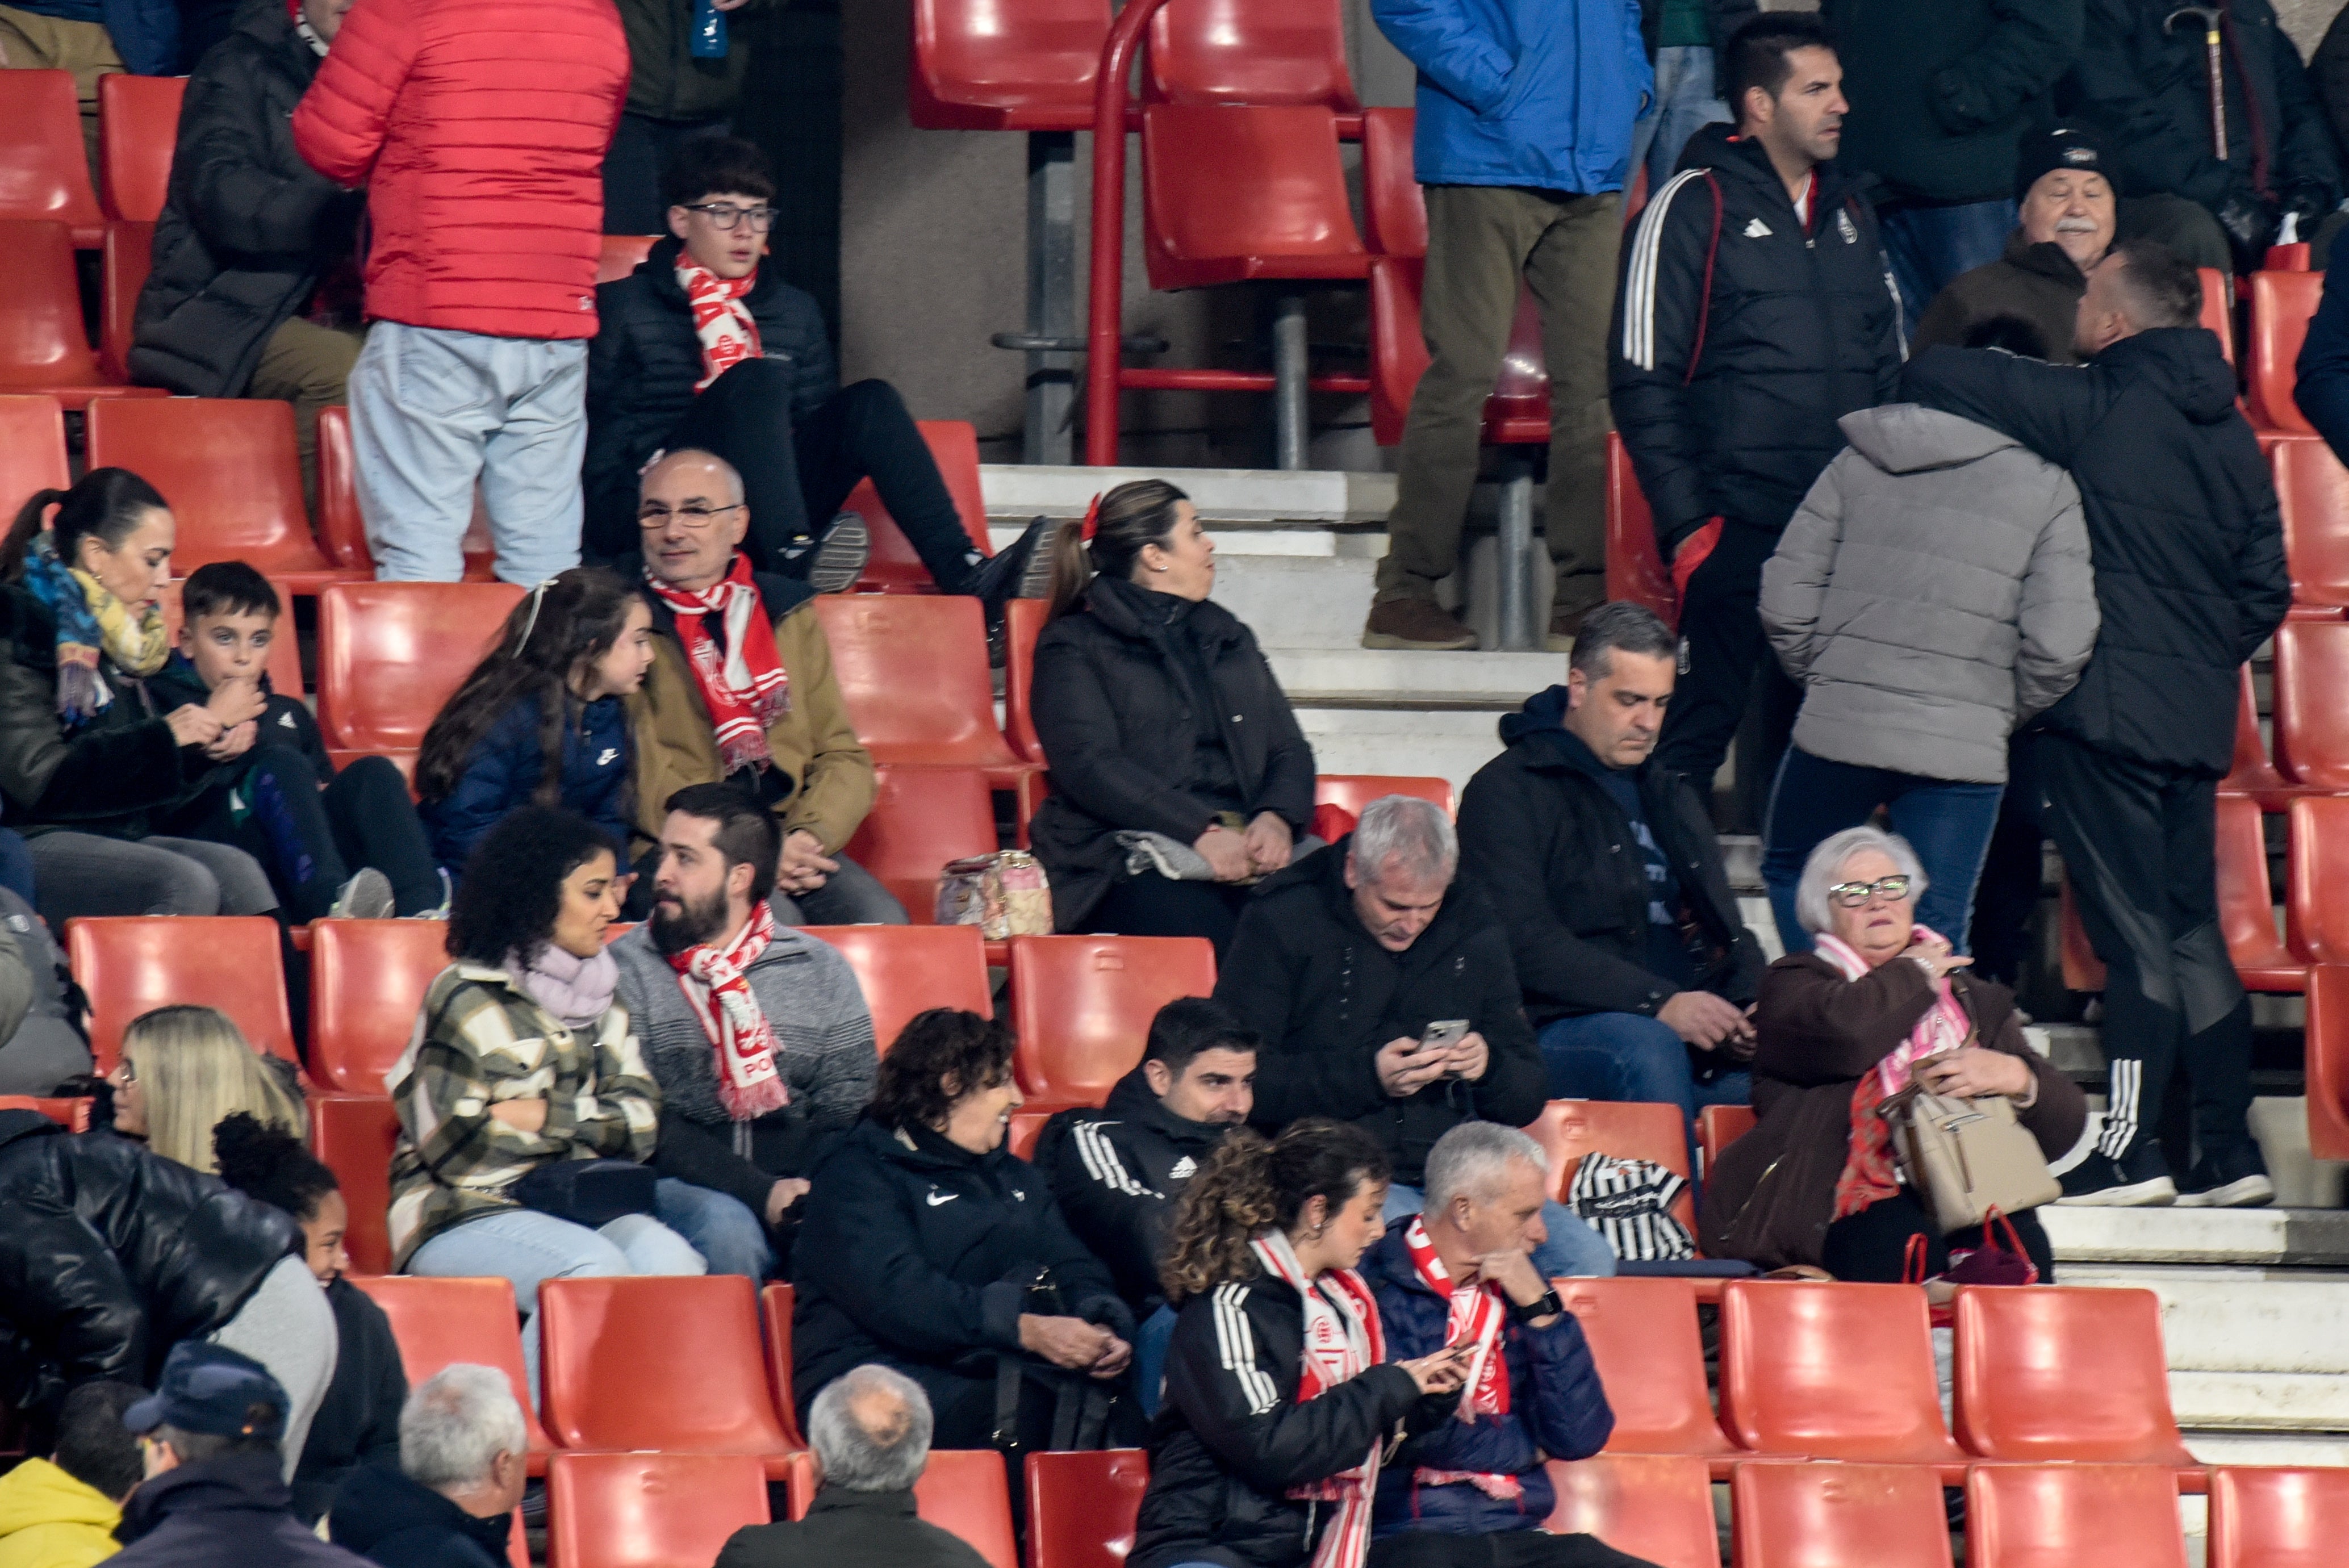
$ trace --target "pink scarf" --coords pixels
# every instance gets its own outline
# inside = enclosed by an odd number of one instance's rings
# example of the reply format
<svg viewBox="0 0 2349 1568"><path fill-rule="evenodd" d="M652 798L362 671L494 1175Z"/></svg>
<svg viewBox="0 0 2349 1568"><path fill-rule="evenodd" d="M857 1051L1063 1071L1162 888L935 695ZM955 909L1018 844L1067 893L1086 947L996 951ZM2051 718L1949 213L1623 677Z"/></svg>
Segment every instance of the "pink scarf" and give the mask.
<svg viewBox="0 0 2349 1568"><path fill-rule="evenodd" d="M1286 1235L1276 1229L1258 1236L1251 1244L1266 1271L1298 1291L1303 1309L1303 1340L1297 1399L1301 1404L1357 1376L1384 1359L1383 1335L1375 1301L1366 1283L1352 1270L1330 1270L1317 1279L1307 1278ZM1361 1463L1341 1472L1290 1489L1286 1495L1294 1501L1336 1502L1338 1512L1323 1532L1309 1568L1361 1568L1367 1556L1377 1475L1382 1455L1383 1443L1375 1439Z"/></svg>
<svg viewBox="0 0 2349 1568"><path fill-rule="evenodd" d="M788 1088L777 1068L777 1043L745 974L771 944L775 927L770 905L763 898L754 903L750 920L730 945L722 949L706 943L667 956L683 993L716 1050L719 1098L732 1120L746 1121L783 1108L789 1104Z"/></svg>
<svg viewBox="0 0 2349 1568"><path fill-rule="evenodd" d="M1972 1033L1971 1021L1955 997L1947 975L1931 982L1937 998L1905 1039L1857 1081L1851 1099L1851 1135L1847 1162L1837 1181L1835 1218L1843 1219L1899 1191L1897 1166L1890 1146L1890 1126L1875 1110L1885 1100L1909 1086L1916 1062L1962 1047ZM1847 944L1828 934L1816 936L1814 952L1836 965L1848 982L1859 981L1871 972L1865 959ZM1930 929L1918 924L1910 940L1940 941Z"/></svg>
<svg viewBox="0 0 2349 1568"><path fill-rule="evenodd" d="M761 356L762 351L757 325L742 300L756 281L756 270L739 279L725 280L691 259L688 253L680 248L675 266L678 281L688 302L702 352L704 373L693 388L697 395L738 363Z"/></svg>
<svg viewBox="0 0 2349 1568"><path fill-rule="evenodd" d="M1458 1419L1472 1424L1481 1416L1508 1414L1510 1395L1503 1337L1507 1305L1501 1292L1489 1283L1455 1289L1448 1270L1427 1234L1421 1215L1409 1219L1403 1233L1404 1245L1423 1283L1450 1302L1445 1343L1473 1342L1476 1348L1458 1408ZM1467 1483L1498 1501L1514 1501L1522 1495L1522 1485L1516 1474L1433 1470L1423 1467L1414 1471L1414 1484L1431 1486Z"/></svg>

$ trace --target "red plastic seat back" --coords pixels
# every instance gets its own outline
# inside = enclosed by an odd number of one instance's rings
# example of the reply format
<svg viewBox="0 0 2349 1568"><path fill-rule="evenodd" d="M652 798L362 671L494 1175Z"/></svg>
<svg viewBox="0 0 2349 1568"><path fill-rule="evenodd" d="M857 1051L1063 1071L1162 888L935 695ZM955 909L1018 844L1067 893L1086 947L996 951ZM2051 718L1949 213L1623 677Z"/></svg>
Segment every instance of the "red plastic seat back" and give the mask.
<svg viewBox="0 0 2349 1568"><path fill-rule="evenodd" d="M1988 1460L2037 1461L2071 1460L2191 1466L2170 1407L2158 1299L2151 1290L2049 1286L2032 1289L1964 1287L1956 1297L1953 1425L1960 1443L1971 1453Z"/></svg>
<svg viewBox="0 0 2349 1568"><path fill-rule="evenodd" d="M126 467L152 483L171 505L178 525L173 570L181 575L213 562L241 561L274 577L325 571L329 565L313 536L305 505L292 406L277 399L149 398L97 399L87 412L89 466Z"/></svg>
<svg viewBox="0 0 2349 1568"><path fill-rule="evenodd" d="M109 218L151 222L159 217L165 202L186 78L113 73L98 78L99 133L99 195L101 208Z"/></svg>
<svg viewBox="0 0 2349 1568"><path fill-rule="evenodd" d="M885 766L875 769L875 801L842 852L876 878L901 903L913 922L926 924L935 919L941 869L951 861L994 852L999 846L986 777L978 769Z"/></svg>
<svg viewBox="0 0 2349 1568"><path fill-rule="evenodd" d="M2187 1562L2172 1471L2159 1467L2092 1464L1989 1464L1974 1466L1966 1476L1968 1568L2075 1568L2093 1563L2129 1564L2129 1568L2185 1568Z"/></svg>
<svg viewBox="0 0 2349 1568"><path fill-rule="evenodd" d="M274 693L299 698L305 694L298 644L294 623L293 593L284 583L274 583L280 600L279 621L274 630L264 665ZM176 579L165 585L160 603L167 635L176 648L183 627L182 597L185 579Z"/></svg>
<svg viewBox="0 0 2349 1568"><path fill-rule="evenodd" d="M1022 1092L1030 1098L1099 1105L1115 1082L1139 1062L1151 1021L1163 1005L1178 997L1211 995L1216 980L1213 946L1203 939L1102 935L1014 936L1009 944L1014 1035L1018 1037L1015 1074Z"/></svg>
<svg viewBox="0 0 2349 1568"><path fill-rule="evenodd" d="M1723 1289L1721 1311L1719 1412L1723 1428L1741 1448L1774 1453L1900 1463L1951 1463L1961 1458L1946 1431L1940 1407L1925 1295L1920 1287L1891 1284L1732 1281Z"/></svg>
<svg viewBox="0 0 2349 1568"><path fill-rule="evenodd" d="M1608 1279L1573 1278L1557 1284L1562 1301L1579 1321L1616 1418L1607 1451L1709 1456L1727 1452L1731 1447L1715 1419L1708 1387L1693 1281L1685 1278L1624 1276Z"/></svg>
<svg viewBox="0 0 2349 1568"><path fill-rule="evenodd" d="M831 653L834 677L857 737L879 764L1009 768L1017 762L995 721L982 613L978 599L931 595L839 594L818 596L813 604Z"/></svg>
<svg viewBox="0 0 2349 1568"><path fill-rule="evenodd" d="M957 1536L987 1560L991 1568L1019 1568L1018 1547L1013 1528L1008 1477L1003 1456L995 1450L934 1450L914 1489L918 1517Z"/></svg>
<svg viewBox="0 0 2349 1568"><path fill-rule="evenodd" d="M1550 1460L1547 1467L1557 1502L1544 1527L1553 1534L1590 1534L1609 1546L1660 1568L1718 1568L1720 1559L1707 1460L1688 1456L1609 1453L1574 1463Z"/></svg>
<svg viewBox="0 0 2349 1568"><path fill-rule="evenodd" d="M1331 109L1312 106L1223 108L1154 103L1144 109L1143 139L1144 251L1151 284L1156 290L1201 287L1253 278L1343 279L1364 277L1370 258L1355 231Z"/></svg>
<svg viewBox="0 0 2349 1568"><path fill-rule="evenodd" d="M2289 813L2288 924L2298 956L2313 964L2349 964L2349 903L2339 895L2349 874L2349 796L2304 796L2292 800Z"/></svg>
<svg viewBox="0 0 2349 1568"><path fill-rule="evenodd" d="M1371 416L1374 441L1388 448L1401 443L1415 387L1431 361L1423 332L1421 307L1424 284L1424 261L1423 256L1375 255L1368 265L1371 359Z"/></svg>
<svg viewBox="0 0 2349 1568"><path fill-rule="evenodd" d="M2232 324L2232 289L2225 273L2216 268L2204 267L2198 269L2202 287L2203 304L2199 324L2219 337L2223 356L2231 366L2236 359Z"/></svg>
<svg viewBox="0 0 2349 1568"><path fill-rule="evenodd" d="M1357 818L1371 801L1391 795L1405 795L1431 801L1452 816L1456 810L1454 791L1448 779L1427 776L1322 774L1316 777L1315 799L1317 805L1329 804L1337 806Z"/></svg>
<svg viewBox="0 0 2349 1568"><path fill-rule="evenodd" d="M495 644L523 589L505 583L336 583L321 593L318 622L316 715L326 746L336 749L373 753L414 752L440 707Z"/></svg>
<svg viewBox="0 0 2349 1568"><path fill-rule="evenodd" d="M2349 1540L2349 1469L2227 1468L2216 1470L2209 1480L2208 1568L2329 1568L2338 1562L2344 1540Z"/></svg>
<svg viewBox="0 0 2349 1568"><path fill-rule="evenodd" d="M1549 386L1539 309L1529 289L1520 286L1511 330L1494 389L1484 408L1484 441L1498 445L1547 445L1550 432Z"/></svg>
<svg viewBox="0 0 2349 1568"><path fill-rule="evenodd" d="M55 398L42 396L0 396L0 519L12 521L33 494L44 489L65 490L73 483L67 454L62 407Z"/></svg>
<svg viewBox="0 0 2349 1568"><path fill-rule="evenodd" d="M2322 297L2324 273L2263 270L2248 274L2250 295L2248 406L2254 425L2292 432L2309 432L2314 429L2298 407L2294 395L2297 378L2296 364L2312 318Z"/></svg>
<svg viewBox="0 0 2349 1568"><path fill-rule="evenodd" d="M94 248L104 219L91 185L77 89L73 76L66 70L12 69L0 76L0 219L47 220L68 225L75 244Z"/></svg>
<svg viewBox="0 0 2349 1568"><path fill-rule="evenodd" d="M2233 755L2230 772L2219 784L2220 794L2246 793L2261 799L2262 810L2282 810L2290 788L2270 758L2268 745L2261 731L2255 689L2248 663L2240 670L2240 691Z"/></svg>
<svg viewBox="0 0 2349 1568"><path fill-rule="evenodd" d="M388 1169L401 1128L392 1101L377 1096L322 1095L309 1098L314 1154L335 1172L349 1214L345 1243L356 1275L387 1274L393 1264L387 1222L390 1198ZM535 1430L535 1413L529 1417Z"/></svg>
<svg viewBox="0 0 2349 1568"><path fill-rule="evenodd" d="M265 916L80 917L67 923L67 949L71 971L90 1001L89 1037L98 1072L109 1072L119 1057L122 1032L132 1020L160 1006L182 1004L214 1007L230 1017L253 1047L296 1062L276 922Z"/></svg>
<svg viewBox="0 0 2349 1568"><path fill-rule="evenodd" d="M756 1302L749 1279L732 1274L693 1277L642 1276L551 1279L541 1286L542 1395L548 1434L564 1449L657 1449L674 1452L776 1455L790 1451L763 1378L744 1375L764 1364Z"/></svg>
<svg viewBox="0 0 2349 1568"><path fill-rule="evenodd" d="M16 1096L0 1096L0 1109L35 1110L70 1131L78 1132L88 1130L93 1099L88 1098Z"/></svg>
<svg viewBox="0 0 2349 1568"><path fill-rule="evenodd" d="M529 1397L514 1289L503 1277L436 1278L405 1275L385 1275L354 1280L383 1310L390 1322L409 1385L413 1387L450 1364L462 1363L489 1366L505 1373L523 1411L533 1454L552 1450Z"/></svg>
<svg viewBox="0 0 2349 1568"><path fill-rule="evenodd" d="M1826 1564L1868 1563L1872 1568L1951 1568L1952 1556L1940 1476L1930 1468L1900 1465L1757 1462L1737 1466L1731 1481L1734 1561L1738 1568L1823 1568Z"/></svg>
<svg viewBox="0 0 2349 1568"><path fill-rule="evenodd" d="M1609 599L1627 600L1645 605L1671 625L1677 626L1678 593L1661 552L1651 512L1640 490L1632 463L1619 434L1609 429L1606 438L1606 532L1607 589Z"/></svg>
<svg viewBox="0 0 2349 1568"><path fill-rule="evenodd" d="M132 346L137 303L151 268L153 222L113 221L106 225L101 256L99 369L110 380L126 383L130 379L127 358ZM102 84L119 77L101 77Z"/></svg>
<svg viewBox="0 0 2349 1568"><path fill-rule="evenodd" d="M2230 955L2248 989L2298 990L2302 966L2278 934L2260 803L2248 796L2222 795L2218 798L2216 817L2217 884L2220 923Z"/></svg>
<svg viewBox="0 0 2349 1568"><path fill-rule="evenodd" d="M1416 179L1413 151L1415 112L1408 108L1370 108L1362 113L1362 170L1364 188L1364 236L1371 251L1384 255L1424 257L1427 248L1427 220L1423 192Z"/></svg>
<svg viewBox="0 0 2349 1568"><path fill-rule="evenodd" d="M421 1003L431 980L452 961L446 951L447 925L438 920L318 920L311 925L311 1069L317 1078L339 1092L375 1095L386 1093L385 1075L398 1062L417 1027Z"/></svg>
<svg viewBox="0 0 2349 1568"><path fill-rule="evenodd" d="M792 1326L795 1302L794 1286L782 1283L765 1284L759 1295L769 1383L779 1426L791 1448L803 1449L807 1446L798 1425L792 1391Z"/></svg>
<svg viewBox="0 0 2349 1568"><path fill-rule="evenodd" d="M2277 628L2274 639L2273 704L2275 762L2285 778L2301 786L2327 790L2349 789L2349 725L2341 721L2349 709L2349 621L2289 619Z"/></svg>
<svg viewBox="0 0 2349 1568"><path fill-rule="evenodd" d="M602 236L596 281L598 285L627 277L646 260L652 246L662 236L646 235L606 235Z"/></svg>
<svg viewBox="0 0 2349 1568"><path fill-rule="evenodd" d="M1549 1161L1551 1195L1563 1201L1580 1162L1592 1152L1655 1163L1686 1177L1690 1174L1687 1130L1679 1107L1655 1103L1559 1099L1549 1101L1526 1131L1541 1143ZM1685 1186L1673 1206L1672 1214L1694 1233L1693 1192Z"/></svg>
<svg viewBox="0 0 2349 1568"><path fill-rule="evenodd" d="M1032 700L1036 641L1046 623L1050 604L1044 600L1014 598L1006 604L1005 716L1004 734L1014 753L1026 760L1040 764L1047 760L1034 725ZM1049 542L1040 542L1039 548L1046 548Z"/></svg>
<svg viewBox="0 0 2349 1568"><path fill-rule="evenodd" d="M2294 605L2349 606L2349 472L2322 439L2281 439L2271 444L2270 458L2281 511Z"/></svg>
<svg viewBox="0 0 2349 1568"><path fill-rule="evenodd" d="M884 1055L913 1016L934 1007L952 1007L991 1017L993 1007L983 941L976 925L919 925L803 926L802 934L822 940L840 951L854 973L872 1017L876 1047Z"/></svg>
<svg viewBox="0 0 2349 1568"><path fill-rule="evenodd" d="M1344 26L1338 0L1173 0L1151 19L1143 92L1149 101L1195 105L1314 105L1346 113L1359 107L1347 65Z"/></svg>
<svg viewBox="0 0 2349 1568"><path fill-rule="evenodd" d="M2311 1149L2315 1159L2349 1160L2349 965L2326 965L2312 967L2307 973L2304 1063Z"/></svg>
<svg viewBox="0 0 2349 1568"><path fill-rule="evenodd" d="M1703 1173L1710 1174L1715 1170L1722 1152L1737 1139L1752 1130L1757 1119L1751 1106L1717 1105L1702 1108L1699 1117L1699 1143Z"/></svg>
<svg viewBox="0 0 2349 1568"><path fill-rule="evenodd" d="M9 262L0 272L0 391L98 385L102 379L82 321L71 232L56 221L0 216L0 252ZM5 194L8 181L5 129L0 130L0 212L5 212ZM0 93L25 77L49 73L0 69ZM7 123L6 108L0 106L0 127Z"/></svg>
<svg viewBox="0 0 2349 1568"><path fill-rule="evenodd" d="M336 405L321 409L316 429L317 483L316 535L322 551L334 566L357 571L373 572L374 567L356 496L355 459L347 406Z"/></svg>
<svg viewBox="0 0 2349 1568"><path fill-rule="evenodd" d="M764 1467L754 1457L694 1453L616 1452L554 1455L548 1479L549 1568L696 1568L714 1562L736 1531L771 1522Z"/></svg>
<svg viewBox="0 0 2349 1568"><path fill-rule="evenodd" d="M855 586L860 592L935 593L937 587L925 564L882 501L872 480L862 480L843 503L843 510L856 512L867 522L871 553ZM992 554L982 491L975 427L965 421L918 421L917 425L974 548L983 554ZM828 519L812 520L819 528L828 523Z"/></svg>
<svg viewBox="0 0 2349 1568"><path fill-rule="evenodd" d="M1140 1501L1148 1483L1148 1458L1143 1449L1112 1449L1096 1451L1030 1453L1024 1460L1030 1552L1028 1568L1120 1568L1131 1552Z"/></svg>
<svg viewBox="0 0 2349 1568"><path fill-rule="evenodd" d="M914 0L912 55L908 64L908 98L912 123L922 129L1029 130L1088 129L1092 124L1094 88L1111 20L1106 0L1026 0L1009 7L988 0Z"/></svg>

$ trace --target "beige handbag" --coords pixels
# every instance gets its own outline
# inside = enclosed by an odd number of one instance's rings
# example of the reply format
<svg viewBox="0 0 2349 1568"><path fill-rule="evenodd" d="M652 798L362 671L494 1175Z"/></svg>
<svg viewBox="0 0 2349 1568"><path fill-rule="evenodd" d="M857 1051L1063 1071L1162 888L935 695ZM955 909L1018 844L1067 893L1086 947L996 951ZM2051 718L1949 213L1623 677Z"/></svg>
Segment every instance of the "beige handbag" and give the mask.
<svg viewBox="0 0 2349 1568"><path fill-rule="evenodd" d="M2009 1216L2056 1200L2063 1190L2049 1170L2035 1137L2019 1122L2012 1103L2002 1095L1971 1099L1936 1095L1914 1083L1878 1106L1877 1113L1888 1121L1902 1177L1944 1235L1983 1223L1992 1208Z"/></svg>

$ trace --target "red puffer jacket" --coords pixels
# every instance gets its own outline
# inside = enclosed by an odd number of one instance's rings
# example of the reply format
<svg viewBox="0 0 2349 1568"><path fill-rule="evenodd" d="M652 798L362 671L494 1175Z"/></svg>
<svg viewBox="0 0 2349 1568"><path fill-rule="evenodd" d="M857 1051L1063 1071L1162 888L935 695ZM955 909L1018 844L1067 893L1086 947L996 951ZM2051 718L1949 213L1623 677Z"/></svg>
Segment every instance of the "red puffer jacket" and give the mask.
<svg viewBox="0 0 2349 1568"><path fill-rule="evenodd" d="M614 0L361 0L349 13L292 120L296 149L323 175L348 186L367 185L372 240L366 273L368 317L505 337L571 340L595 335L595 291L602 214L600 167L626 98L630 63Z"/></svg>

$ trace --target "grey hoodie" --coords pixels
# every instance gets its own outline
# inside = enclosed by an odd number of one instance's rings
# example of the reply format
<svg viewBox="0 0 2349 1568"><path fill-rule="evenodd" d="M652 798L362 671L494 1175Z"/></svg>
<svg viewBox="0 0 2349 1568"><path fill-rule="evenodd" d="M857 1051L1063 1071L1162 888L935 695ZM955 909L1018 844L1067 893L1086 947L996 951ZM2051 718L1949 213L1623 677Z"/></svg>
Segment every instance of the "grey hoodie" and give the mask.
<svg viewBox="0 0 2349 1568"><path fill-rule="evenodd" d="M2010 733L2071 689L2093 650L2099 624L2080 497L2071 478L2004 435L1956 416L1909 403L1847 413L1838 423L1850 445L1826 469L1799 507L1764 572L1759 614L1786 673L1806 689L1793 743L1814 757L1949 781L2003 782Z"/></svg>

